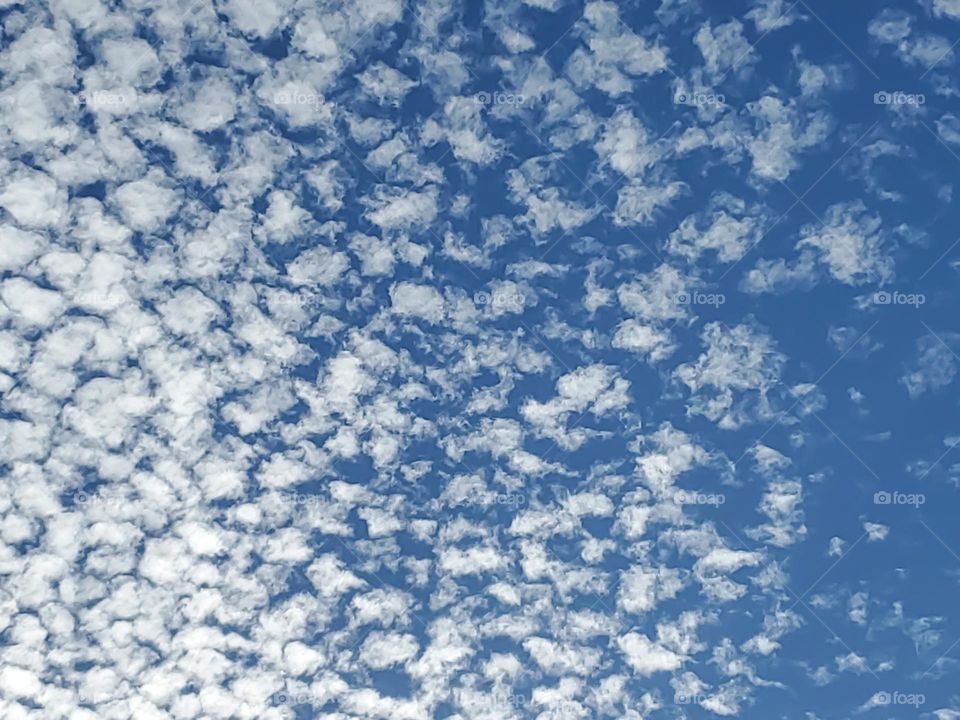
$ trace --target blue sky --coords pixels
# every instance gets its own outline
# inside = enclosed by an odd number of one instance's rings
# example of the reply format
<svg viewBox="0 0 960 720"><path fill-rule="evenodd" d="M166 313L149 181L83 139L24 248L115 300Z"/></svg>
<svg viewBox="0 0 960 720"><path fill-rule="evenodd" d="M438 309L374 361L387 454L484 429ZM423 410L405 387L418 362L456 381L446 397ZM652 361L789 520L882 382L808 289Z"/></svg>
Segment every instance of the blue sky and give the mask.
<svg viewBox="0 0 960 720"><path fill-rule="evenodd" d="M954 184L960 175L960 1L896 0L875 3L513 0L470 2L240 0L130 4L58 0L40 4L0 2L0 654L0 715L4 718L508 719L625 718L960 718L960 624L955 613L959 572L956 290L960 251Z"/></svg>

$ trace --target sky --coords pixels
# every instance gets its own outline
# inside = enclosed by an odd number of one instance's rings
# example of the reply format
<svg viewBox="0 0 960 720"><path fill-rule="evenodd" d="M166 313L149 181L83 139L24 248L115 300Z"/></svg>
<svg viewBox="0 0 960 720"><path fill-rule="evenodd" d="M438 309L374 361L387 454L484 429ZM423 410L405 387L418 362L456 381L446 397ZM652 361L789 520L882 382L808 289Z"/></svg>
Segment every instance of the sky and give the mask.
<svg viewBox="0 0 960 720"><path fill-rule="evenodd" d="M5 719L478 720L609 718L960 719L960 523L960 428L957 417L960 130L960 0L729 0L468 0L167 0L0 2L0 717Z"/></svg>

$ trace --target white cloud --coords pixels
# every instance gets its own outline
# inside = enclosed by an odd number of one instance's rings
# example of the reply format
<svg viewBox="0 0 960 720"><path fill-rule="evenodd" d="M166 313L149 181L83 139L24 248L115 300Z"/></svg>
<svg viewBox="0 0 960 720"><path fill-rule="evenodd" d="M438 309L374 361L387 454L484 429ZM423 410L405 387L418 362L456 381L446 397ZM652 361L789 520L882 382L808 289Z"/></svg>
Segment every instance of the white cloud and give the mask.
<svg viewBox="0 0 960 720"><path fill-rule="evenodd" d="M581 31L588 49L577 48L567 61L566 74L580 87L595 85L610 96L617 97L632 90L633 78L660 73L668 66L667 53L664 48L631 31L622 21L617 4L603 0L592 0L584 6L583 17L586 22Z"/></svg>
<svg viewBox="0 0 960 720"><path fill-rule="evenodd" d="M800 165L799 154L819 145L827 138L830 125L829 117L822 111L816 111L805 114L794 105L771 95L767 95L748 105L748 111L760 124L760 131L743 141L752 159L752 172L764 180L785 181Z"/></svg>
<svg viewBox="0 0 960 720"><path fill-rule="evenodd" d="M808 225L802 231L797 248L814 247L832 277L847 284L857 285L869 282L880 284L888 280L893 274L893 261L886 249L880 218L867 212L861 202L832 205L825 214L824 225Z"/></svg>
<svg viewBox="0 0 960 720"><path fill-rule="evenodd" d="M0 284L0 297L9 312L20 322L30 325L50 326L63 309L65 304L61 295L54 291L40 287L23 278L16 277L7 279Z"/></svg>
<svg viewBox="0 0 960 720"><path fill-rule="evenodd" d="M397 315L420 318L432 323L442 322L445 312L445 307L443 298L435 288L425 285L420 285L412 282L404 281L393 286L390 291L391 301L393 310Z"/></svg>
<svg viewBox="0 0 960 720"><path fill-rule="evenodd" d="M797 20L797 15L793 12L796 7L785 0L754 0L754 7L745 15L754 23L757 33L767 33L790 25Z"/></svg>
<svg viewBox="0 0 960 720"><path fill-rule="evenodd" d="M683 656L677 654L653 642L644 634L632 632L617 638L617 644L630 667L640 676L647 677L658 672L670 672L680 668L684 660Z"/></svg>
<svg viewBox="0 0 960 720"><path fill-rule="evenodd" d="M420 647L415 637L410 634L374 632L367 636L360 649L360 660L373 669L382 669L405 663L413 658L418 654Z"/></svg>
<svg viewBox="0 0 960 720"><path fill-rule="evenodd" d="M732 20L726 23L712 27L707 23L701 26L694 37L694 42L699 49L706 63L706 69L714 77L722 72L737 72L755 62L757 58L750 44L743 35L743 26L738 20Z"/></svg>
<svg viewBox="0 0 960 720"><path fill-rule="evenodd" d="M177 209L179 204L178 193L166 186L166 182L162 178L162 173L152 172L145 178L123 184L115 191L115 197L125 222L135 230L151 232L158 230L163 224Z"/></svg>
<svg viewBox="0 0 960 720"><path fill-rule="evenodd" d="M368 216L371 222L385 230L399 230L428 225L435 219L438 209L435 189L428 189L422 192L410 191L394 191L381 186L372 197L368 198L366 203L369 207Z"/></svg>
<svg viewBox="0 0 960 720"><path fill-rule="evenodd" d="M633 319L628 319L618 326L611 344L616 348L649 355L650 359L655 362L663 359L671 355L675 349L675 345L669 332L661 330L649 325L645 325Z"/></svg>
<svg viewBox="0 0 960 720"><path fill-rule="evenodd" d="M705 328L701 338L708 349L693 363L686 363L676 369L675 376L693 392L688 407L688 413L704 416L718 423L721 428L734 429L752 420L753 411L766 414L767 392L779 379L779 374L785 358L775 347L771 337L761 330L745 324L727 328L718 323L710 323ZM758 396L747 406L745 395L755 392ZM752 405L759 406L751 412Z"/></svg>
<svg viewBox="0 0 960 720"><path fill-rule="evenodd" d="M904 64L915 65L928 69L940 63L947 65L953 61L952 44L945 37L931 34L919 34L913 31L913 17L902 10L888 8L881 11L868 25L868 32L878 43L892 45L895 52ZM938 14L949 14L950 8L943 4L952 0L935 0L934 12Z"/></svg>
<svg viewBox="0 0 960 720"><path fill-rule="evenodd" d="M376 99L381 104L388 104L399 105L405 95L417 84L401 72L382 63L378 62L370 66L357 76L359 82L365 93Z"/></svg>
<svg viewBox="0 0 960 720"><path fill-rule="evenodd" d="M833 121L828 101L861 73L856 63L813 66L803 36L812 19L776 0L748 2L744 20L706 20L695 3L666 1L658 8L527 0L469 15L432 0L407 9L399 0L307 4L230 0L215 7L154 4L147 14L113 3L53 3L41 13L6 8L0 63L0 547L1 717L281 718L302 704L352 717L656 717L666 703L649 678L701 695L698 706L721 716L741 712L805 626L782 605L807 524L820 528L830 464L813 460L820 430L802 425L809 411L838 413L834 391L807 378L816 349L777 324L781 298L729 297L725 307L699 308L683 299L690 291L737 282L720 276L761 238L781 209L778 183L816 171ZM922 146L900 137L917 116L899 112L885 134L834 170L877 176L861 206L839 200L828 211L805 199L829 224L804 226L794 256L759 261L741 286L751 293L815 287L819 270L850 287L892 276L893 237L925 255L905 172L889 177L884 162L908 158L941 203L950 193ZM832 570L836 591L810 599L849 624L900 628L926 655L942 640L938 619L906 619L894 584L886 616L841 576ZM915 66L944 49L946 0L932 0L927 18L885 15L870 28L879 49ZM923 340L900 372L909 395L923 403L953 382L954 364ZM693 110L658 94L668 86L698 88L726 75L723 106ZM805 399L761 440L716 430L776 417L789 389ZM703 508L675 500L679 488L721 488L730 504ZM889 633L875 633L855 652L890 673ZM864 377L858 383L852 422L868 419L883 395ZM881 363L891 342L880 327L849 362ZM884 233L870 198L895 197L898 228ZM750 43L793 22L789 54ZM848 349L850 318L831 322L828 348ZM946 144L954 143L955 119L944 111L929 116ZM777 249L804 220L786 219L763 243ZM949 99L949 53L927 80ZM870 542L900 542L885 524L863 523ZM843 674L811 666L812 682L844 682ZM836 557L852 545L836 538L813 549ZM682 671L689 659L713 685ZM769 333L746 316L752 309L772 327ZM837 117L857 125L855 103Z"/></svg>
<svg viewBox="0 0 960 720"><path fill-rule="evenodd" d="M944 333L945 337L926 335L916 340L916 359L900 380L911 398L918 398L927 392L936 392L952 383L957 371L955 356L948 343L956 341L956 335L952 333Z"/></svg>
<svg viewBox="0 0 960 720"><path fill-rule="evenodd" d="M661 600L674 598L684 585L682 574L674 568L654 568L634 567L622 574L617 599L618 606L628 613L644 613L652 611Z"/></svg>
<svg viewBox="0 0 960 720"><path fill-rule="evenodd" d="M56 227L60 226L66 218L66 193L53 178L40 172L25 169L8 176L0 196L0 206L10 214L16 222L31 228Z"/></svg>

